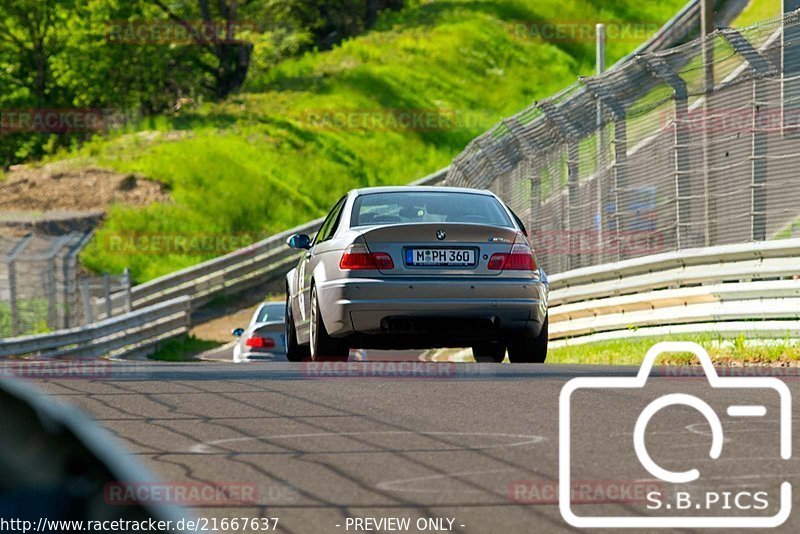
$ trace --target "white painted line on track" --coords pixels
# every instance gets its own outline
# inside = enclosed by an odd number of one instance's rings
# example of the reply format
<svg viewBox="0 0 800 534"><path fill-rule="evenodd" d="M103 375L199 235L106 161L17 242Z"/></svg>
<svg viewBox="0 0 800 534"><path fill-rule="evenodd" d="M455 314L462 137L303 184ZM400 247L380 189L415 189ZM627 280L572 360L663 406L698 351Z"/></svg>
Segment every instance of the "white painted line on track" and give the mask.
<svg viewBox="0 0 800 534"><path fill-rule="evenodd" d="M296 434L253 436L221 439L198 443L191 447L190 452L203 454L214 453L211 449L218 445L240 442L266 440L276 440L330 437L396 435L427 436L444 436L463 437L467 436L490 437L513 438L519 440L513 442L471 447L465 445L461 450L479 450L510 447L515 447L539 443L546 440L545 436L496 433L456 432L450 432L398 431L363 431L361 432L331 432ZM228 452L221 448L219 452Z"/></svg>

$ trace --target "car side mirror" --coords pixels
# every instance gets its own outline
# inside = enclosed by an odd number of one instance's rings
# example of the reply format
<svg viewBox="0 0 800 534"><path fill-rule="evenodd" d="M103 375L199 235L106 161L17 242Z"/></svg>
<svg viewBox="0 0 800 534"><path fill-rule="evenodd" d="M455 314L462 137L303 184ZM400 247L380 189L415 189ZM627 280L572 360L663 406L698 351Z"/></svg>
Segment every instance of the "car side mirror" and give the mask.
<svg viewBox="0 0 800 534"><path fill-rule="evenodd" d="M240 328L236 328L232 331L232 335L237 338L242 336L245 330L246 329Z"/></svg>
<svg viewBox="0 0 800 534"><path fill-rule="evenodd" d="M295 249L306 250L310 248L311 239L308 235L304 234L294 234L288 238L286 242L288 246Z"/></svg>

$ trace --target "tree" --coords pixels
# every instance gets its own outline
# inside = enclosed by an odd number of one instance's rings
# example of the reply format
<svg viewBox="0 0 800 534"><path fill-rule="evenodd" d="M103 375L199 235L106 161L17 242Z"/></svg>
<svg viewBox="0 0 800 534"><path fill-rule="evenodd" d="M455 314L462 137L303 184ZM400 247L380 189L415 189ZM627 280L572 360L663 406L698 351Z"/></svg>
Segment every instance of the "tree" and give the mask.
<svg viewBox="0 0 800 534"><path fill-rule="evenodd" d="M327 49L347 38L360 33L374 25L379 12L385 9L397 9L403 6L403 0L294 0L292 11L300 26L310 29L315 37L316 45L322 49Z"/></svg>
<svg viewBox="0 0 800 534"><path fill-rule="evenodd" d="M62 95L53 81L51 61L61 51L64 41L63 34L59 35L59 26L68 17L72 7L72 2L60 0L16 0L12 2L0 2L0 68L0 83L6 87L11 87L16 100L26 104L39 105L61 100L67 95Z"/></svg>
<svg viewBox="0 0 800 534"><path fill-rule="evenodd" d="M238 32L243 25L242 16L254 15L265 7L265 3L252 0L218 0L212 4L207 0L180 0L169 2L165 0L148 0L159 8L168 18L186 29L196 46L200 47L206 53L196 55L193 60L196 67L212 76L213 83L210 88L216 97L221 99L240 88L244 82L248 71L253 48L252 43L239 38Z"/></svg>
<svg viewBox="0 0 800 534"><path fill-rule="evenodd" d="M15 163L38 157L58 148L93 135L95 131L90 129L67 131L30 131L2 119L12 117L20 110L37 109L51 110L58 109L87 110L89 114L101 114L110 109L123 114L157 112L169 107L178 95L198 85L201 78L195 73L179 67L187 61L186 52L161 45L137 46L109 43L106 33L109 24L114 21L152 19L157 13L155 9L139 0L15 0L0 2L0 90L0 164L4 169Z"/></svg>

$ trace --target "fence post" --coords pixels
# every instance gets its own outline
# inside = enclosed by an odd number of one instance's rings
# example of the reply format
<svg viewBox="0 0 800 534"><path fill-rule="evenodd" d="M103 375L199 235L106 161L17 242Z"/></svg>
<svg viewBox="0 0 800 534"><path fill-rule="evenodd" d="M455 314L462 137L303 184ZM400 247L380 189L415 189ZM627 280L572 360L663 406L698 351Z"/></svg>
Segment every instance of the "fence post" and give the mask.
<svg viewBox="0 0 800 534"><path fill-rule="evenodd" d="M9 304L11 323L11 337L14 337L20 334L19 313L17 306L17 290L15 261L8 261L7 265L9 289Z"/></svg>
<svg viewBox="0 0 800 534"><path fill-rule="evenodd" d="M71 247L62 259L62 273L64 281L63 290L63 297L64 309L62 325L65 329L70 327L72 323L70 315L72 312L72 308L70 305L70 286L75 283L74 277L77 277L75 266L77 253L78 249Z"/></svg>
<svg viewBox="0 0 800 534"><path fill-rule="evenodd" d="M62 261L63 275L65 281L63 289L64 309L64 313L63 328L69 328L72 324L71 315L72 311L70 295L76 295L78 291L77 257L78 253L84 248L93 235L94 231L90 231L81 235L76 233L74 238L75 242L71 245ZM77 314L77 302L75 309Z"/></svg>
<svg viewBox="0 0 800 534"><path fill-rule="evenodd" d="M616 240L616 259L620 260L623 256L623 250L620 240L620 192L627 188L625 171L627 163L627 135L626 112L624 106L615 98L602 79L581 77L580 81L584 83L598 101L598 104L602 104L608 107L614 116L614 187L615 221L614 228Z"/></svg>
<svg viewBox="0 0 800 534"><path fill-rule="evenodd" d="M703 186L704 202L704 233L703 240L704 246L710 246L711 236L710 189L709 142L709 119L712 115L712 97L715 85L714 66L714 0L701 0L701 34L700 41L702 49L702 58L704 73L704 90L705 96L703 100L702 135Z"/></svg>
<svg viewBox="0 0 800 534"><path fill-rule="evenodd" d="M711 94L715 86L714 73L714 50L712 34L715 28L714 13L714 0L701 0L701 36L702 58L704 69L704 88L706 95Z"/></svg>
<svg viewBox="0 0 800 534"><path fill-rule="evenodd" d="M33 238L33 234L28 234L18 241L11 250L7 257L7 265L9 289L9 302L11 321L11 336L16 336L21 333L20 320L18 305L18 290L16 278L16 260Z"/></svg>
<svg viewBox="0 0 800 534"><path fill-rule="evenodd" d="M541 101L536 104L542 111L546 119L550 121L560 133L567 145L567 161L568 183L567 212L564 223L567 231L569 251L567 269L577 268L578 255L571 253L574 249L573 236L580 208L578 200L579 190L579 167L580 163L579 142L579 135L577 129L572 126L569 121L555 105L547 101Z"/></svg>
<svg viewBox="0 0 800 534"><path fill-rule="evenodd" d="M800 0L782 0L783 8L781 55L782 70L781 85L782 125L784 135L797 135L800 117L800 78L800 60L797 55L800 51L800 25L798 21L796 10L800 9Z"/></svg>
<svg viewBox="0 0 800 534"><path fill-rule="evenodd" d="M103 283L105 306L106 314L106 318L112 317L112 312L113 312L111 299L110 284L110 276L108 272L105 272L103 276Z"/></svg>
<svg viewBox="0 0 800 534"><path fill-rule="evenodd" d="M125 295L125 301L124 305L126 314L132 312L132 301L131 280L131 276L130 269L126 267L124 271L123 279Z"/></svg>
<svg viewBox="0 0 800 534"><path fill-rule="evenodd" d="M676 239L677 250L692 246L690 231L692 188L690 172L689 137L687 129L688 111L688 94L686 82L660 57L649 55L639 57L654 76L667 84L673 89L674 101L674 137L675 173L676 213Z"/></svg>
<svg viewBox="0 0 800 534"><path fill-rule="evenodd" d="M534 221L540 208L542 200L541 196L542 194L542 183L541 174L538 172L532 172L530 178L530 186L529 213L529 217L527 221L526 220L529 232L533 233L534 229Z"/></svg>
<svg viewBox="0 0 800 534"><path fill-rule="evenodd" d="M50 254L47 259L47 279L46 288L48 304L48 326L53 329L57 329L57 309L55 267L55 254Z"/></svg>
<svg viewBox="0 0 800 534"><path fill-rule="evenodd" d="M61 236L53 242L46 253L47 269L46 288L48 303L48 326L54 330L58 329L58 296L56 274L56 259L62 249L68 241L72 238L72 234L67 234ZM67 315L67 303L65 298L64 303L64 315ZM66 275L64 278L64 285L68 284Z"/></svg>
<svg viewBox="0 0 800 534"><path fill-rule="evenodd" d="M597 209L596 213L597 245L597 256L598 262L602 262L604 257L604 207L605 203L604 180L606 165L606 151L607 145L606 130L603 123L603 101L595 95L596 101L597 159L596 157L595 177L597 189ZM606 39L605 24L599 23L595 26L596 34L596 44L595 75L600 77L605 71Z"/></svg>
<svg viewBox="0 0 800 534"><path fill-rule="evenodd" d="M738 54L742 56L754 73L752 99L753 111L751 129L751 239L755 241L766 241L767 183L767 161L768 135L762 131L759 118L764 111L768 94L768 90L764 81L764 77L777 75L778 71L768 58L760 53L737 29L726 29L720 33L731 45Z"/></svg>
<svg viewBox="0 0 800 534"><path fill-rule="evenodd" d="M93 305L92 307L90 288L89 281L89 277L83 277L81 283L81 292L84 310L84 324L90 324L94 322Z"/></svg>

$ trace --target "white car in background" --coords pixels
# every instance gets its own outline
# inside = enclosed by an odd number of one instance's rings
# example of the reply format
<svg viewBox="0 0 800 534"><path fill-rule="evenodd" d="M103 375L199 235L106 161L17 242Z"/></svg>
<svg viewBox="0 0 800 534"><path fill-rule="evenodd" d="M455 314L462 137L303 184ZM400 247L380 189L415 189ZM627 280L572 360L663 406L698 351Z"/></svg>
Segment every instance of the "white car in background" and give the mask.
<svg viewBox="0 0 800 534"><path fill-rule="evenodd" d="M232 333L238 340L233 350L233 362L241 362L259 358L263 359L286 360L285 337L285 304L281 302L265 302L256 309L247 328L235 328Z"/></svg>

